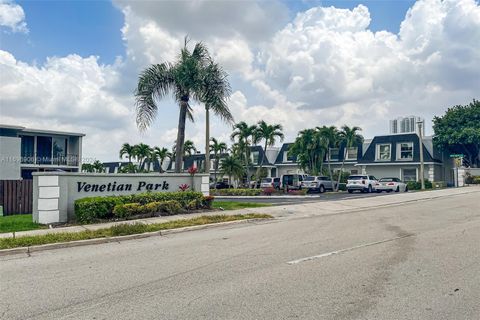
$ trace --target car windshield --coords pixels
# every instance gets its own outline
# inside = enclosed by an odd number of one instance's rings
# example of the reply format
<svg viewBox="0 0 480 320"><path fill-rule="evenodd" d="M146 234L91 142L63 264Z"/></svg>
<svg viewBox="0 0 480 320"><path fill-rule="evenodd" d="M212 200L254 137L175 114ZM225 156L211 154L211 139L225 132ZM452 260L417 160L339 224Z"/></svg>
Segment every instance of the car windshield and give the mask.
<svg viewBox="0 0 480 320"><path fill-rule="evenodd" d="M305 179L305 181L315 181L315 177L313 176L307 176Z"/></svg>
<svg viewBox="0 0 480 320"><path fill-rule="evenodd" d="M263 178L261 182L264 183L268 183L272 182L272 179L270 178L264 178L264 180Z"/></svg>
<svg viewBox="0 0 480 320"><path fill-rule="evenodd" d="M366 177L364 176L350 176L349 175L348 180L359 180L366 179Z"/></svg>
<svg viewBox="0 0 480 320"><path fill-rule="evenodd" d="M393 178L382 178L378 181L383 182L393 182L396 180Z"/></svg>

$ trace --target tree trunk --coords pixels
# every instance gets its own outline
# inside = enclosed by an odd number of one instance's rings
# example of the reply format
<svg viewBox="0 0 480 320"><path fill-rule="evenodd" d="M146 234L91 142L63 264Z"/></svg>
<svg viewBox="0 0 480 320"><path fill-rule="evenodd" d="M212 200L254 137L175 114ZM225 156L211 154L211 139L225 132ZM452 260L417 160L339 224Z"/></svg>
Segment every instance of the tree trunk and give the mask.
<svg viewBox="0 0 480 320"><path fill-rule="evenodd" d="M165 159L161 159L159 163L159 173L163 173L163 168L162 168L164 160Z"/></svg>
<svg viewBox="0 0 480 320"><path fill-rule="evenodd" d="M340 191L339 190L339 186L341 178L343 171L345 161L347 150L347 148L345 148L344 151L344 157L343 157L341 169L340 169L337 181L336 192Z"/></svg>
<svg viewBox="0 0 480 320"><path fill-rule="evenodd" d="M330 158L330 150L328 150L327 154L328 164L328 168L330 177L330 181L332 184L332 189L334 189L333 182L333 174L331 169ZM336 187L335 188L336 190Z"/></svg>
<svg viewBox="0 0 480 320"><path fill-rule="evenodd" d="M217 154L215 154L215 158L214 173L214 189L216 189L217 178L217 174L218 168L219 159Z"/></svg>
<svg viewBox="0 0 480 320"><path fill-rule="evenodd" d="M184 147L185 135L185 131L186 119L188 104L188 97L186 98L182 98L182 101L180 103L180 109L178 127L176 146L175 168L175 172L178 173L182 172L183 170L182 164Z"/></svg>
<svg viewBox="0 0 480 320"><path fill-rule="evenodd" d="M205 173L210 174L210 150L209 146L210 138L210 134L209 115L209 108L206 108L206 125L205 144L205 164L204 169L205 167Z"/></svg>
<svg viewBox="0 0 480 320"><path fill-rule="evenodd" d="M260 180L260 175L263 167L264 159L266 155L266 150L268 143L268 142L266 139L265 146L261 162L260 161L260 165L257 171L257 180Z"/></svg>

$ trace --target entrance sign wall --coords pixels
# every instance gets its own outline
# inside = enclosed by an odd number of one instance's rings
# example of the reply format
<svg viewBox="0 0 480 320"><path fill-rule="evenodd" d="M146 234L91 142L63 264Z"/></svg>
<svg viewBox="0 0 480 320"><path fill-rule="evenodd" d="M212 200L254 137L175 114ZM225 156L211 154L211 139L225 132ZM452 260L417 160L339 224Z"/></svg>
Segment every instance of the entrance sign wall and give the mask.
<svg viewBox="0 0 480 320"><path fill-rule="evenodd" d="M87 173L47 172L34 172L33 177L33 221L46 224L72 221L74 217L74 201L81 198L99 196L122 195L141 193L149 191L156 192L169 192L180 191L179 186L183 184L190 186L190 190L200 191L205 195L209 195L209 174L196 174L192 176L188 174L121 174Z"/></svg>

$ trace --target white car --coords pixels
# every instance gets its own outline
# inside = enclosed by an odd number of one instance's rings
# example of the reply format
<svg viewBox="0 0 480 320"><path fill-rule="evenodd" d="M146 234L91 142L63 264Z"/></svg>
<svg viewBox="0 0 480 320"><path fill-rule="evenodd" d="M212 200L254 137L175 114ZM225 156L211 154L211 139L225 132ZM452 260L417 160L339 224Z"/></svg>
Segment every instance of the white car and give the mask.
<svg viewBox="0 0 480 320"><path fill-rule="evenodd" d="M331 180L324 176L307 176L303 182L302 183L302 188L307 188L309 192L317 192L322 193L326 191L327 190L333 190L336 183L332 182Z"/></svg>
<svg viewBox="0 0 480 320"><path fill-rule="evenodd" d="M376 190L376 188L378 185L378 181L374 176L370 175L352 175L348 177L346 187L348 192L352 194L355 190L363 192L368 192L370 193Z"/></svg>
<svg viewBox="0 0 480 320"><path fill-rule="evenodd" d="M375 188L377 192L383 192L381 191L392 192L392 191L399 192L408 192L408 187L406 183L402 182L399 178L391 177L380 178L378 185Z"/></svg>

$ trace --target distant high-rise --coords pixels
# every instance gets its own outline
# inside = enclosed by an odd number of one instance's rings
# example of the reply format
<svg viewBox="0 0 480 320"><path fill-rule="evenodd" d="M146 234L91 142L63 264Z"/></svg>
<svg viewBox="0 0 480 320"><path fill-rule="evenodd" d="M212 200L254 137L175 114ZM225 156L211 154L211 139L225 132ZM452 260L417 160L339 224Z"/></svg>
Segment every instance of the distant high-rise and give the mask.
<svg viewBox="0 0 480 320"><path fill-rule="evenodd" d="M413 116L408 116L406 117L401 117L391 120L390 121L390 134L414 133L418 133L418 122L422 122L422 135L425 136L425 123L424 119L419 117Z"/></svg>

